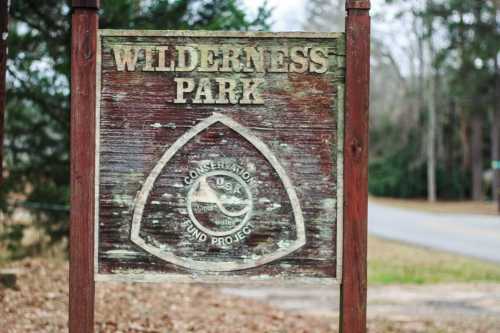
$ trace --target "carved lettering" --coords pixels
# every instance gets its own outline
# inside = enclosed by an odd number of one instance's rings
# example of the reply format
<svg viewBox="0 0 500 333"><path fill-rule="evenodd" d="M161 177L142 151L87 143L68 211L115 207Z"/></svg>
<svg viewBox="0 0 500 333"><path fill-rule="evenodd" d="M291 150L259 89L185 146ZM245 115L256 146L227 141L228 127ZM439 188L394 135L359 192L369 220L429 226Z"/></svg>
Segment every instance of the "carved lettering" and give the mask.
<svg viewBox="0 0 500 333"><path fill-rule="evenodd" d="M222 67L220 68L220 72L240 72L241 69L239 57L240 57L240 49L236 47L224 46L222 49L223 58L222 59Z"/></svg>
<svg viewBox="0 0 500 333"><path fill-rule="evenodd" d="M166 53L169 49L169 47L167 46L160 46L162 47L158 47L158 65L155 69L155 70L160 72L165 71L173 71L175 67L175 63L174 60L171 60L169 65L167 68L166 63Z"/></svg>
<svg viewBox="0 0 500 333"><path fill-rule="evenodd" d="M145 64L143 68L141 69L144 71L155 71L155 69L153 66L153 48L151 47L146 47L143 49L145 56Z"/></svg>
<svg viewBox="0 0 500 333"><path fill-rule="evenodd" d="M216 103L219 104L236 104L237 100L235 91L236 85L236 80L231 79L219 78L215 79L217 80L215 81L219 83L218 89L219 87L219 92L218 97Z"/></svg>
<svg viewBox="0 0 500 333"><path fill-rule="evenodd" d="M240 104L263 104L264 102L257 88L266 81L263 79L241 79L243 86L243 96L241 100L240 99Z"/></svg>
<svg viewBox="0 0 500 333"><path fill-rule="evenodd" d="M189 72L193 71L206 72L231 72L238 73L242 71L246 73L256 72L261 73L277 73L292 72L301 73L305 72L304 68L308 68L311 73L325 73L328 69L328 49L321 47L271 47L265 48L254 46L241 47L225 45L179 45L174 47L175 53L167 64L167 53L171 49L167 46L141 46L119 45L112 46L117 71L136 71L138 60L144 60L144 64L140 70L147 71L166 71Z"/></svg>
<svg viewBox="0 0 500 333"><path fill-rule="evenodd" d="M135 71L136 64L138 59L138 55L140 48L136 47L126 46L113 46L113 52L116 65L118 71L124 71L126 70L131 71Z"/></svg>
<svg viewBox="0 0 500 333"><path fill-rule="evenodd" d="M309 62L307 58L308 48L306 47L293 47L292 49L291 47L290 55L292 63L290 65L290 72L301 73L302 73L306 72L308 68Z"/></svg>
<svg viewBox="0 0 500 333"><path fill-rule="evenodd" d="M204 72L217 72L220 65L219 60L215 58L218 53L218 49L216 47L209 45L200 45L198 48L200 52L200 64L199 71Z"/></svg>
<svg viewBox="0 0 500 333"><path fill-rule="evenodd" d="M177 96L175 100L174 99L174 103L186 103L185 93L192 92L194 89L194 79L188 78L175 78L174 80L177 84Z"/></svg>
<svg viewBox="0 0 500 333"><path fill-rule="evenodd" d="M238 77L234 78L221 77L209 78L197 78L193 77L185 78L174 77L176 89L176 96L173 102L177 104L191 103L196 104L240 104L244 105L263 104L262 89L265 82L265 73L317 73L321 74L327 72L329 67L328 48L320 47L273 47L222 45L203 44L199 45L159 46L141 45L143 46L119 45L112 46L113 53L117 71L169 72L244 73L260 73L259 78Z"/></svg>
<svg viewBox="0 0 500 333"><path fill-rule="evenodd" d="M196 49L190 46L176 46L176 48L178 59L178 64L175 70L181 72L189 72L194 70L198 65L198 61L199 57L198 53Z"/></svg>
<svg viewBox="0 0 500 333"><path fill-rule="evenodd" d="M279 47L274 47L272 48L271 49L271 65L269 69L269 72L273 72L284 73L288 71L286 66L285 63L285 56L288 56L288 50L287 48Z"/></svg>
<svg viewBox="0 0 500 333"><path fill-rule="evenodd" d="M328 68L328 54L326 49L324 48L323 48L316 47L311 49L310 57L311 61L309 71L315 73L323 73L327 72Z"/></svg>
<svg viewBox="0 0 500 333"><path fill-rule="evenodd" d="M210 84L210 80L207 78L203 78L201 79L200 79L199 83L193 103L198 104L204 103L208 104L212 104L214 103L214 99L212 95L211 85Z"/></svg>
<svg viewBox="0 0 500 333"><path fill-rule="evenodd" d="M265 71L264 66L264 50L253 47L246 47L244 48L244 52L246 55L246 59L245 68L242 70L245 72L254 72L262 73Z"/></svg>
<svg viewBox="0 0 500 333"><path fill-rule="evenodd" d="M207 78L201 78L197 80L190 78L175 78L177 93L174 103L186 103L191 102L195 104L264 104L264 100L261 95L259 88L266 81L263 79L242 79L238 80L225 78L216 78L212 80ZM212 96L214 91L216 92L216 97ZM192 95L194 91L194 98Z"/></svg>

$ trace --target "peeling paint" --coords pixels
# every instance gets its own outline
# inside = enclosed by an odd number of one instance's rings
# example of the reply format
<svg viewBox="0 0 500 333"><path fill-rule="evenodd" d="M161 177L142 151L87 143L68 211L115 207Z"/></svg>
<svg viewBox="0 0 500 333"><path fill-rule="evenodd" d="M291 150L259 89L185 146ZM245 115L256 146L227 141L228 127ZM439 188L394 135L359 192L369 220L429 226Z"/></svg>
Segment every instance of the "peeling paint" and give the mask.
<svg viewBox="0 0 500 333"><path fill-rule="evenodd" d="M100 202L96 202L98 225L107 227L96 240L96 279L127 279L131 281L242 281L304 281L322 284L336 282L340 277L341 244L342 168L344 56L344 34L244 34L165 32L141 32L135 37L129 32L100 31L98 65L106 69L106 81L98 81L98 111L99 121L97 146L100 150L97 161ZM134 202L155 162L180 136L214 112L225 115L244 125L270 148L291 180L299 201L304 208L304 218L307 238L304 248L280 260L252 270L233 271L229 274L207 270L180 272L178 266L159 261L132 244L129 237ZM276 180L276 174L249 144L220 126L192 140L175 166L162 174L153 196L146 202L147 226L143 231L145 241L163 250L173 249L177 254L211 262L237 258L246 264L258 260L261 255L279 248L285 248L296 238L296 229L290 226L291 203L286 197L286 191ZM113 72L114 64L109 49L111 41L114 45L126 43L141 43L145 45L173 45L181 43L195 46L201 43L226 44L262 43L269 47L278 43L288 48L306 43L326 47L329 55L329 71L323 75L268 73L204 73L204 75L240 80L247 77L265 78L264 106L240 106L208 105L201 108L193 104L179 105L168 104L174 92L173 74L136 71L123 75ZM209 160L235 161L256 176L251 191L256 207L252 212L252 227L256 229L251 238L237 247L225 245L218 248L210 244L211 253L194 237L185 233L185 222L189 217L186 197L188 188L182 178L192 169ZM116 249L125 249L136 254L125 261L111 260L105 254ZM193 72L182 75L195 78L199 73Z"/></svg>
<svg viewBox="0 0 500 333"><path fill-rule="evenodd" d="M170 123L162 124L157 122L152 124L151 123L150 127L155 128L167 128L174 129L176 128L176 124L171 122Z"/></svg>

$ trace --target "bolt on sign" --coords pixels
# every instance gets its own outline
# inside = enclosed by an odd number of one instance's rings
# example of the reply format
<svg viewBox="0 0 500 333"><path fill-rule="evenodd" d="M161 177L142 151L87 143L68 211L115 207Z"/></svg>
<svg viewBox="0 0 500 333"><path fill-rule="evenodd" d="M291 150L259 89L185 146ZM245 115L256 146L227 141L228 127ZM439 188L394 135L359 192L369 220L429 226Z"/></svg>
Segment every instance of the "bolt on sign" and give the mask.
<svg viewBox="0 0 500 333"><path fill-rule="evenodd" d="M345 35L340 33L252 33L224 32L101 30L97 42L97 89L95 191L95 276L96 280L181 281L221 282L228 281L284 281L322 283L337 283L341 278L343 183L343 137L345 66Z"/></svg>

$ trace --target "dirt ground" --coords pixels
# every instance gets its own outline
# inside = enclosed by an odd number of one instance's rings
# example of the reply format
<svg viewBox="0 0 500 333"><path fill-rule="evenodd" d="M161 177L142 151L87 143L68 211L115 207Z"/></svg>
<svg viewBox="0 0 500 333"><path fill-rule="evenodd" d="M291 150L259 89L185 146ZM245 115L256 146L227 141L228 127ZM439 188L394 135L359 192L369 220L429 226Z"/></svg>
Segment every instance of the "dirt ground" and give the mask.
<svg viewBox="0 0 500 333"><path fill-rule="evenodd" d="M196 285L100 283L96 285L96 332L269 332L335 332L337 324L338 295L335 291L299 289L288 290L277 288L260 289L241 287L211 287ZM500 285L492 284L476 285L402 286L384 286L369 288L369 332L463 332L500 332ZM9 265L19 270L18 289L0 288L0 332L67 332L67 263L61 260L29 259Z"/></svg>
<svg viewBox="0 0 500 333"><path fill-rule="evenodd" d="M469 283L451 283L449 284L414 285L391 285L369 286L368 291L368 317L371 331L380 332L500 332L500 284L484 283L477 284ZM226 288L221 289L227 293L253 299L285 310L291 313L299 313L306 316L312 316L323 319L330 318L335 321L337 317L339 300L339 291L332 288L298 288L290 289L275 287L254 287Z"/></svg>

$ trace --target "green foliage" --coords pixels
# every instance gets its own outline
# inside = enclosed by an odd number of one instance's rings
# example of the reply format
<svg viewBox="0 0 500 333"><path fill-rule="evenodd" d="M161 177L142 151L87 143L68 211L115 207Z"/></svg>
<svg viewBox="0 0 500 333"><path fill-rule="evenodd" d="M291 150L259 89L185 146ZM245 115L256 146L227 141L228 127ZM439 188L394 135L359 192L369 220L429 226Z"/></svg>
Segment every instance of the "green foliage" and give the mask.
<svg viewBox="0 0 500 333"><path fill-rule="evenodd" d="M68 204L69 194L69 104L71 16L69 1L59 0L24 0L12 2L9 41L8 84L5 155L7 177L0 191L0 207L6 214L11 213L15 205L12 198L19 197L31 204L31 211L37 218L36 224L51 236L54 242L66 235L68 227L68 211L59 208ZM249 19L238 0L158 0L154 1L126 0L102 0L100 28L166 29L249 30L265 30L269 28L268 24L270 13L266 5L259 10L257 17Z"/></svg>
<svg viewBox="0 0 500 333"><path fill-rule="evenodd" d="M401 198L424 198L427 194L426 184L427 180L427 169L424 150L421 139L422 133L418 124L411 128L404 138L400 129L396 127L386 119L380 128L374 128L371 132L371 140L378 144L383 143L382 149L373 152L369 162L369 191L371 195ZM444 199L465 199L469 193L471 187L469 174L463 171L460 165L442 163L437 166L436 174L438 197ZM422 118L419 123L425 122Z"/></svg>
<svg viewBox="0 0 500 333"><path fill-rule="evenodd" d="M426 20L434 19L438 25L446 34L445 45L434 60L436 64L447 71L451 90L467 107L467 112L485 112L494 99L495 70L493 66L493 60L497 56L500 49L500 32L498 28L497 17L498 5L492 0L481 1L471 0L453 0L443 2L433 1L420 15Z"/></svg>
<svg viewBox="0 0 500 333"><path fill-rule="evenodd" d="M271 11L267 9L267 4L260 8L256 17L252 19L248 18L238 0L178 0L174 1L162 0L151 1L131 0L108 0L102 2L102 9L100 15L100 27L105 28L123 29L127 28L140 29L179 29L212 30L268 30Z"/></svg>
<svg viewBox="0 0 500 333"><path fill-rule="evenodd" d="M426 165L422 163L416 166L410 167L408 161L412 160L412 148L404 147L401 151L392 153L381 159L369 163L369 191L372 195L385 197L406 198L423 198L427 196L426 187ZM442 199L466 199L471 188L470 181L470 176L459 168L453 168L450 170L446 170L441 167L436 170L436 174L438 193L438 197Z"/></svg>
<svg viewBox="0 0 500 333"><path fill-rule="evenodd" d="M470 197L471 185L471 177L469 172L464 172L462 168L456 166L452 166L451 168L447 169L440 166L436 171L437 185L438 193L438 197L445 199L452 199L465 200Z"/></svg>
<svg viewBox="0 0 500 333"><path fill-rule="evenodd" d="M426 180L425 161L418 158L421 152L421 148L417 143L417 134L414 129L409 136L407 144L394 144L386 146L380 154L380 156L370 159L369 166L369 192L376 196L403 197L401 198L420 197L426 196ZM388 123L386 127L378 131L373 131L372 136L373 141L399 142L396 137L398 134ZM389 138L397 139L395 141Z"/></svg>
<svg viewBox="0 0 500 333"><path fill-rule="evenodd" d="M22 248L21 243L26 226L21 224L14 224L12 225L8 225L3 227L0 233L0 242L3 246L6 251L2 251L0 255L0 263L7 259L16 259L22 256L27 252Z"/></svg>
<svg viewBox="0 0 500 333"><path fill-rule="evenodd" d="M481 177L472 177L472 168L478 175L487 168L491 158L492 138L486 138L491 132L492 122L487 122L487 113L495 111L495 80L498 75L494 59L500 57L500 34L498 16L499 6L498 1L490 0L429 0L418 2L408 2L400 0L386 0L386 4L395 4L399 13L395 17L411 24L410 46L416 49L410 53L414 66L407 75L402 69L400 77L404 88L400 90L403 97L398 103L383 105L372 103L375 108L374 114L385 112L394 116L374 122L377 127L371 129L371 145L379 149L371 152L369 188L372 194L397 197L427 197L427 155L429 150L428 135L430 127L428 98L434 98L436 117L435 136L436 184L438 199L463 199L472 194L471 188L481 188ZM374 82L387 80L388 74L376 72ZM484 149L472 140L474 134L482 138ZM472 128L471 119L478 119L483 124ZM383 95L394 97L384 84ZM374 49L375 57L380 48Z"/></svg>

